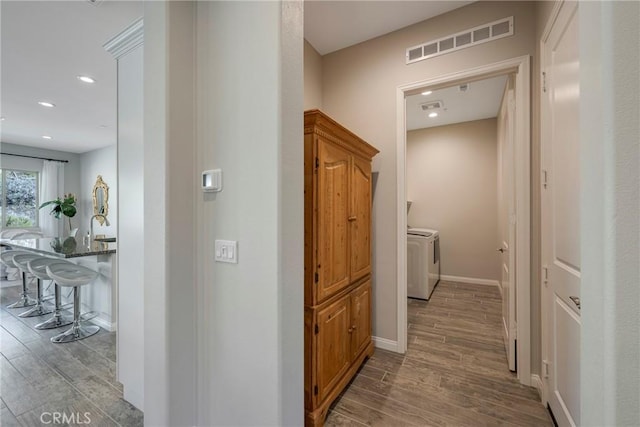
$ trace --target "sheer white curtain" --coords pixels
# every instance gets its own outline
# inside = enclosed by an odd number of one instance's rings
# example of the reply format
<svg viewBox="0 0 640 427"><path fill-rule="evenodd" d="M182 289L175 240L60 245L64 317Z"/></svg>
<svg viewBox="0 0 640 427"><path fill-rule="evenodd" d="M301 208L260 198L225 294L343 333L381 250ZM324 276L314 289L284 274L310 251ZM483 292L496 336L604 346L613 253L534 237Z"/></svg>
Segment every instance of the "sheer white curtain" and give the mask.
<svg viewBox="0 0 640 427"><path fill-rule="evenodd" d="M46 201L50 201L63 196L64 182L64 163L55 161L50 161L44 160L41 177L40 194L40 204ZM45 237L55 237L62 236L62 232L64 224L62 220L58 220L54 216L50 215L51 207L45 207L39 211L39 224L42 232Z"/></svg>

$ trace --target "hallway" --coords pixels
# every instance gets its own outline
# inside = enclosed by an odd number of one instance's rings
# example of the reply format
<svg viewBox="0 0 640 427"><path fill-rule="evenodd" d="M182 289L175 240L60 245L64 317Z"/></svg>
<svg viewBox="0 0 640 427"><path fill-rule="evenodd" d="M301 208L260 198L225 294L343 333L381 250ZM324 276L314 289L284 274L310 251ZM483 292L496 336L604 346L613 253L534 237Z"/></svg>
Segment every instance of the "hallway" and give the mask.
<svg viewBox="0 0 640 427"><path fill-rule="evenodd" d="M399 426L403 425L430 426L553 426L551 418L541 404L536 389L519 385L514 373L508 370L501 333L501 298L497 287L440 281L429 301L408 300L408 352L404 355L377 349L342 395L336 401L326 419L326 426Z"/></svg>

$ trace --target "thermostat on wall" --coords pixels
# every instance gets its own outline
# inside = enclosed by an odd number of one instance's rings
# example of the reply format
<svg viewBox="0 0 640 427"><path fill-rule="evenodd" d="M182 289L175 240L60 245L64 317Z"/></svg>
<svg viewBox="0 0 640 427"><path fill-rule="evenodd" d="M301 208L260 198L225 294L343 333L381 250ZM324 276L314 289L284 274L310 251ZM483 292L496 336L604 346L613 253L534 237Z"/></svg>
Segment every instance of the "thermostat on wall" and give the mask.
<svg viewBox="0 0 640 427"><path fill-rule="evenodd" d="M222 173L221 169L214 169L202 172L202 190L205 192L220 192L222 189Z"/></svg>

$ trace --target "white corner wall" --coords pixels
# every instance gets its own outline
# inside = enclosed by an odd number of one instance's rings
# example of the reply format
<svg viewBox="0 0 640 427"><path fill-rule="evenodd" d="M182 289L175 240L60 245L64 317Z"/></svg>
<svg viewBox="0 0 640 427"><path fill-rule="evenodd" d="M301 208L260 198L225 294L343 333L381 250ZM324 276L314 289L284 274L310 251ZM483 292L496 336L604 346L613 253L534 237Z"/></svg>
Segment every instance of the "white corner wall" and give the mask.
<svg viewBox="0 0 640 427"><path fill-rule="evenodd" d="M197 7L198 145L195 172L218 167L223 170L223 191L216 194L198 194L198 267L201 355L202 380L199 385L200 424L246 426L303 425L303 192L303 71L302 2L272 1L268 2L199 2ZM214 239L236 240L238 244L238 264L214 263Z"/></svg>
<svg viewBox="0 0 640 427"><path fill-rule="evenodd" d="M304 110L317 109L322 109L322 57L308 41L304 40Z"/></svg>
<svg viewBox="0 0 640 427"><path fill-rule="evenodd" d="M109 210L107 217L111 226L101 225L96 219L94 222L94 234L103 234L112 237L116 237L118 226L118 175L117 170L118 162L117 160L118 148L115 144L111 146L83 153L80 156L80 181L79 179L80 191L78 194L78 220L75 224L79 227L78 238L85 236L90 229L90 220L93 215L93 201L92 197L94 185L96 181L97 175L101 175L104 181L109 187L109 198L108 202Z"/></svg>
<svg viewBox="0 0 640 427"><path fill-rule="evenodd" d="M440 262L441 274L445 275L493 281L500 280L500 254L495 251L498 246L497 163L497 120L493 118L417 130L407 132L406 170L407 197L412 203L408 217L408 223L411 227L437 229L440 234Z"/></svg>
<svg viewBox="0 0 640 427"><path fill-rule="evenodd" d="M582 307L580 392L581 396L581 418L585 426L640 426L640 286L640 86L640 2L581 2L579 8L580 44L580 80L581 198L581 234L582 274L581 293Z"/></svg>
<svg viewBox="0 0 640 427"><path fill-rule="evenodd" d="M118 124L117 167L117 193L118 283L117 356L118 380L124 385L124 399L128 401L141 410L145 410L144 366L144 313L146 309L143 296L144 275L143 270L145 207L143 203L144 192L143 177L143 48L139 47L118 59Z"/></svg>

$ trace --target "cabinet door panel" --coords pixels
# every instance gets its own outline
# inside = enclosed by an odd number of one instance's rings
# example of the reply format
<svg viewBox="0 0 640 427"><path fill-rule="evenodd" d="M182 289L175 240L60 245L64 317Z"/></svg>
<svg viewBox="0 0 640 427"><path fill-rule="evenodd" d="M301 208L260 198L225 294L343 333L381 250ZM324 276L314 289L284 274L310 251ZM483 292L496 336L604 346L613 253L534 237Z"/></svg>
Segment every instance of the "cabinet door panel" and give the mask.
<svg viewBox="0 0 640 427"><path fill-rule="evenodd" d="M349 307L350 299L348 295L325 308L318 311L317 316L318 333L316 338L317 376L317 383L318 391L317 395L318 403L322 401L349 368L351 360L350 336L348 332L350 325Z"/></svg>
<svg viewBox="0 0 640 427"><path fill-rule="evenodd" d="M351 333L352 351L351 358L354 360L369 343L371 339L371 318L370 314L371 298L371 283L368 279L367 281L354 290L351 294Z"/></svg>
<svg viewBox="0 0 640 427"><path fill-rule="evenodd" d="M351 206L349 219L350 227L351 257L351 268L350 270L352 282L371 272L371 205L372 201L371 162L355 157L354 156L351 177Z"/></svg>
<svg viewBox="0 0 640 427"><path fill-rule="evenodd" d="M317 219L318 251L317 264L318 278L316 303L336 293L349 284L349 252L348 229L350 155L343 149L319 138L318 143L318 215Z"/></svg>

